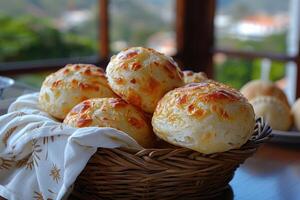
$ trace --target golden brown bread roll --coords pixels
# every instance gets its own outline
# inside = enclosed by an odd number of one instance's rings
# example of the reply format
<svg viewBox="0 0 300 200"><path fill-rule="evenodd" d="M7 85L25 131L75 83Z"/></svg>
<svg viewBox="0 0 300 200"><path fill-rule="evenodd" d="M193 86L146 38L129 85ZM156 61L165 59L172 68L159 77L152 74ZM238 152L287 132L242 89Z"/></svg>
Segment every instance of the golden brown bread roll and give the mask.
<svg viewBox="0 0 300 200"><path fill-rule="evenodd" d="M149 113L153 113L158 101L164 94L170 90L183 85L183 75L176 63L172 58L164 55L150 48L137 47L133 47L122 51L111 59L106 70L109 83L114 92L127 102L136 106Z"/></svg>
<svg viewBox="0 0 300 200"><path fill-rule="evenodd" d="M208 79L206 74L203 72L194 72L189 70L185 70L184 72L183 70L184 78L184 83L187 84L195 82L201 82Z"/></svg>
<svg viewBox="0 0 300 200"><path fill-rule="evenodd" d="M249 101L259 96L272 96L277 98L283 102L287 105L289 105L287 98L284 92L278 87L273 83L269 81L258 80L254 80L249 82L242 87L240 91Z"/></svg>
<svg viewBox="0 0 300 200"><path fill-rule="evenodd" d="M255 124L255 117L253 109L249 102L238 91L223 84L212 81L207 81L199 83L192 83L182 87L173 90L167 93L159 102L152 119L153 130L158 137L172 144L192 149L199 152L207 154L226 151L231 149L238 148L244 144L249 139L253 132Z"/></svg>
<svg viewBox="0 0 300 200"><path fill-rule="evenodd" d="M293 105L292 108L292 112L294 121L294 125L295 125L298 131L300 131L300 99L299 97Z"/></svg>
<svg viewBox="0 0 300 200"><path fill-rule="evenodd" d="M256 116L264 118L272 128L272 129L285 131L289 129L291 126L292 122L292 118L290 110L288 106L277 98L270 96L260 96L255 98L250 101L254 109Z"/></svg>
<svg viewBox="0 0 300 200"><path fill-rule="evenodd" d="M96 98L94 99L90 99L83 102L74 107L69 113L65 119L64 123L74 127L111 127L122 131L126 133L136 140L141 146L146 147L150 147L154 144L155 138L150 125L147 121L143 113L135 107L131 105L119 98Z"/></svg>
<svg viewBox="0 0 300 200"><path fill-rule="evenodd" d="M53 73L46 78L42 85L39 96L39 104L40 108L47 112L51 115L59 119L64 119L68 112L76 105L84 100L91 98L98 97L117 97L110 88L104 73L102 69L90 64L69 64L63 68L54 73Z"/></svg>

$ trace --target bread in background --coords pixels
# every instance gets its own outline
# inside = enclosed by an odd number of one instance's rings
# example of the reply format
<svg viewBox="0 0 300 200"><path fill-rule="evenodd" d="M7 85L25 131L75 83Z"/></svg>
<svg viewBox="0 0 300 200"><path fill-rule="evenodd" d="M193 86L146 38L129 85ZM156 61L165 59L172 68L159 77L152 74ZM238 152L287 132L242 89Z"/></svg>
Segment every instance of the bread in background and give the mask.
<svg viewBox="0 0 300 200"><path fill-rule="evenodd" d="M298 131L300 131L300 98L298 99L297 99L295 103L293 105L291 110L292 110L293 117L294 121L294 125L295 125Z"/></svg>
<svg viewBox="0 0 300 200"><path fill-rule="evenodd" d="M272 96L280 100L289 106L289 103L287 98L284 92L278 87L273 83L269 81L257 80L252 80L243 86L240 91L249 101L259 96Z"/></svg>
<svg viewBox="0 0 300 200"><path fill-rule="evenodd" d="M259 96L249 101L250 102L254 109L256 116L261 117L263 117L268 123L271 127L272 129L277 130L285 131L289 130L292 124L292 117L289 106L288 106L277 98L272 96Z"/></svg>
<svg viewBox="0 0 300 200"><path fill-rule="evenodd" d="M87 127L109 127L117 129L122 131L126 133L136 140L141 146L150 148L154 145L155 141L155 137L152 131L151 126L143 112L119 98L96 98L94 99L87 100L79 104L72 109L67 116L64 121L64 123L76 128Z"/></svg>
<svg viewBox="0 0 300 200"><path fill-rule="evenodd" d="M223 152L232 149L238 148L247 142L254 130L255 122L255 118L254 111L250 103L244 98L240 92L226 85L212 81L206 81L201 83L192 83L182 87L173 90L167 93L159 102L152 119L153 130L158 137L174 145L188 148L202 153L209 154L219 152Z"/></svg>
<svg viewBox="0 0 300 200"><path fill-rule="evenodd" d="M136 106L149 113L153 113L154 110L158 102L166 92L175 88L183 85L183 75L176 62L172 58L162 54L150 48L137 47L133 47L124 50L111 58L106 70L109 83L114 92L127 102Z"/></svg>
<svg viewBox="0 0 300 200"><path fill-rule="evenodd" d="M206 74L203 72L194 72L189 70L185 70L184 72L183 70L184 79L184 83L187 84L195 82L201 82L208 79Z"/></svg>
<svg viewBox="0 0 300 200"><path fill-rule="evenodd" d="M100 68L90 64L69 64L64 67L56 72L49 75L44 81L40 90L39 99L39 107L54 117L60 119L64 119L67 114L74 106L83 101L90 98L101 97L117 97L110 88L106 79L104 71Z"/></svg>

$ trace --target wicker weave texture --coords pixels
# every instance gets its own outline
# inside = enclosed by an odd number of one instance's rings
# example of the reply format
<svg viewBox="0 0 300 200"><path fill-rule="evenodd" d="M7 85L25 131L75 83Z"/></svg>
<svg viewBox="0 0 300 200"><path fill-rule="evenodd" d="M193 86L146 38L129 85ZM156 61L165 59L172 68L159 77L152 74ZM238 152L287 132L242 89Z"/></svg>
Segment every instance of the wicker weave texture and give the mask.
<svg viewBox="0 0 300 200"><path fill-rule="evenodd" d="M260 118L256 122L255 132L250 140L239 149L231 150L226 152L206 155L185 148L169 149L146 149L139 151L120 149L98 149L97 153L93 155L86 167L76 181L73 194L73 198L84 199L116 199L125 200L187 199L201 199L210 198L219 195L223 190L227 188L236 168L254 153L259 145L269 138L271 131L270 127Z"/></svg>

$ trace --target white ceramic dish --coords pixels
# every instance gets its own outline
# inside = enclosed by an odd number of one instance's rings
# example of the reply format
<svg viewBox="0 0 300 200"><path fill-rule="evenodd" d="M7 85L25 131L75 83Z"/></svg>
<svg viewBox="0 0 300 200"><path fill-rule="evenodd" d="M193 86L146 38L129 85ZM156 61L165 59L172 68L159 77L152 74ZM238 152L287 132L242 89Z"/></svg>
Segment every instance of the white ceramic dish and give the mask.
<svg viewBox="0 0 300 200"><path fill-rule="evenodd" d="M14 80L10 78L2 76L0 76L0 98L1 100L4 89L11 87L14 83Z"/></svg>

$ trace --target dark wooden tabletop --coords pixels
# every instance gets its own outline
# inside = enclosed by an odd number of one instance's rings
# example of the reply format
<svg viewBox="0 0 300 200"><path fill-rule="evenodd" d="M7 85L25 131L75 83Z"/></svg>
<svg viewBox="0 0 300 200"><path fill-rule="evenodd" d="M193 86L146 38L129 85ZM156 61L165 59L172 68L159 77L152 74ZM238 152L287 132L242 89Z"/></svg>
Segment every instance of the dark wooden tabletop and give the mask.
<svg viewBox="0 0 300 200"><path fill-rule="evenodd" d="M300 144L296 145L265 144L259 148L255 155L247 160L236 172L234 178L230 183L232 191L228 192L226 197L224 196L225 199L250 200L300 200Z"/></svg>

